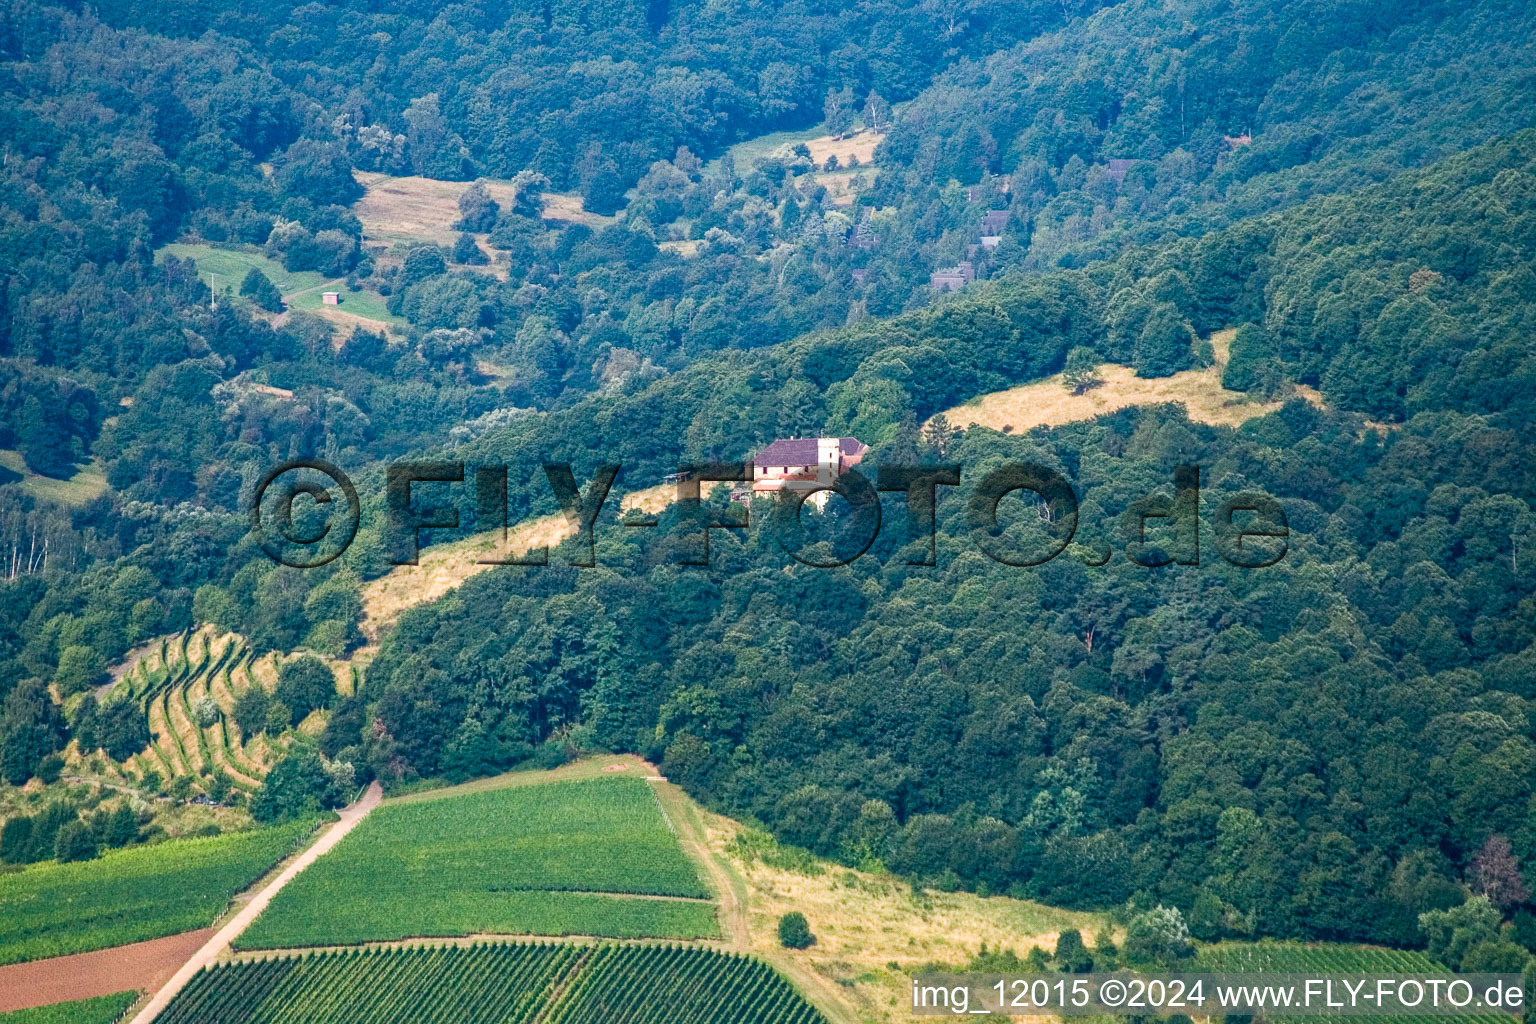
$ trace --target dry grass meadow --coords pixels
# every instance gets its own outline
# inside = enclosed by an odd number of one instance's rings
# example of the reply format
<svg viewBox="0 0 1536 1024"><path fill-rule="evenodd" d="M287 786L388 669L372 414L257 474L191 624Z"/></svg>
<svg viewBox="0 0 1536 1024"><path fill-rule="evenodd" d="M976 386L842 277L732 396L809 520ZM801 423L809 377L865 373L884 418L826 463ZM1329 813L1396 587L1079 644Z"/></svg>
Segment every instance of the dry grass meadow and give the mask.
<svg viewBox="0 0 1536 1024"><path fill-rule="evenodd" d="M359 626L372 647L385 629L408 608L437 599L479 573L495 567L483 560L519 557L540 547L552 549L576 531L562 515L549 515L509 528L504 545L498 531L484 532L454 543L433 545L422 550L418 564L398 566L386 574L365 584L362 591L363 616ZM676 492L675 485L658 485L623 496L620 509L659 512L671 502Z"/></svg>
<svg viewBox="0 0 1536 1024"><path fill-rule="evenodd" d="M1090 419L1133 406L1172 403L1183 404L1190 419L1213 425L1238 426L1247 420L1278 410L1282 402L1254 400L1244 393L1223 389L1221 378L1234 330L1223 330L1210 336L1215 358L1211 367L1182 371L1166 378L1140 379L1129 366L1106 363L1099 368L1103 383L1081 394L1074 394L1064 386L1062 375L973 399L942 413L953 427L981 426L1001 431L1022 432L1036 427L1053 426ZM1295 394L1321 407L1321 394L1303 385L1294 385Z"/></svg>
<svg viewBox="0 0 1536 1024"><path fill-rule="evenodd" d="M660 784L657 791L683 839L701 835L704 855L713 867L709 874L722 896L722 926L732 946L755 953L784 971L837 1023L912 1021L909 975L934 964L962 967L985 944L989 949L1008 948L1023 956L1033 945L1052 951L1061 930L1077 927L1087 940L1109 923L1100 915L1063 910L1005 897L919 890L893 876L849 869L829 861L810 860L803 870L774 866L747 855L733 841L745 826L701 809L672 784ZM817 941L801 952L782 948L776 939L779 916L794 909L806 915Z"/></svg>
<svg viewBox="0 0 1536 1024"><path fill-rule="evenodd" d="M437 180L415 176L397 177L375 172L356 172L355 177L366 191L352 209L363 225L365 241L390 244L432 242L450 247L459 234L451 226L459 217L457 201L469 183ZM544 219L585 224L592 228L613 223L614 218L586 212L578 196L556 193L544 193ZM486 179L486 187L494 199L505 208L511 205L515 196L510 182Z"/></svg>

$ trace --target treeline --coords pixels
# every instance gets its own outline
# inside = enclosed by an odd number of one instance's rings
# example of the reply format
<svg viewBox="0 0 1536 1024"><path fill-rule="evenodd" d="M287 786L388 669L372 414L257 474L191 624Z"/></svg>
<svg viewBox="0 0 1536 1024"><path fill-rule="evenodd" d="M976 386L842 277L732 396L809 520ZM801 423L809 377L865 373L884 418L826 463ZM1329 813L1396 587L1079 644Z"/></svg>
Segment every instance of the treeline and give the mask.
<svg viewBox="0 0 1536 1024"><path fill-rule="evenodd" d="M0 862L15 865L54 859L62 863L91 859L105 851L146 841L156 830L149 828L152 816L146 808L135 809L126 798L102 804L102 792L96 789L84 801L54 800L33 815L15 814L8 817L0 829Z"/></svg>

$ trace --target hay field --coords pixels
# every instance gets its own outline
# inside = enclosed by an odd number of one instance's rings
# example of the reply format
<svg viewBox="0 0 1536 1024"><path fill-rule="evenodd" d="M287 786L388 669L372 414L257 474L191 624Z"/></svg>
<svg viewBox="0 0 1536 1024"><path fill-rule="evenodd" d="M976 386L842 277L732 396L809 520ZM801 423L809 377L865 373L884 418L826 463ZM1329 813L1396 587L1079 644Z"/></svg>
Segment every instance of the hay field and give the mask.
<svg viewBox="0 0 1536 1024"><path fill-rule="evenodd" d="M108 487L101 461L95 458L77 468L69 478L61 479L36 474L26 466L23 455L19 451L0 448L0 484L13 483L35 498L72 506L82 505L105 493Z"/></svg>
<svg viewBox="0 0 1536 1024"><path fill-rule="evenodd" d="M407 608L436 599L479 573L495 567L480 560L517 557L541 547L552 549L576 531L563 515L549 515L508 528L506 545L502 545L499 531L489 531L449 544L435 545L422 549L418 564L397 566L385 575L365 583L362 590L363 614L359 628L372 644ZM646 512L659 512L670 504L676 493L675 485L658 485L625 495L621 500L621 510L634 508Z"/></svg>
<svg viewBox="0 0 1536 1024"><path fill-rule="evenodd" d="M1023 432L1036 427L1053 426L1090 419L1133 406L1172 403L1184 404L1190 419L1212 425L1237 426L1250 419L1275 411L1283 402L1254 400L1244 393L1224 389L1220 382L1234 330L1223 330L1209 337L1216 357L1211 367L1182 371L1166 378L1139 379L1131 367L1109 363L1102 364L1099 371L1104 383L1081 394L1073 394L1064 386L1061 373L1040 381L972 399L942 413L953 427L980 426L1002 431ZM1320 407L1321 394L1303 385L1294 385L1295 394Z"/></svg>
<svg viewBox="0 0 1536 1024"><path fill-rule="evenodd" d="M390 244L431 242L450 247L459 234L451 225L459 218L457 200L470 183L438 180L415 176L397 177L375 172L355 172L355 178L367 191L352 207L363 226L365 240ZM612 224L614 219L585 211L579 196L559 193L544 193L544 219L580 223L595 228ZM504 209L511 205L516 196L509 181L485 179L487 190Z"/></svg>

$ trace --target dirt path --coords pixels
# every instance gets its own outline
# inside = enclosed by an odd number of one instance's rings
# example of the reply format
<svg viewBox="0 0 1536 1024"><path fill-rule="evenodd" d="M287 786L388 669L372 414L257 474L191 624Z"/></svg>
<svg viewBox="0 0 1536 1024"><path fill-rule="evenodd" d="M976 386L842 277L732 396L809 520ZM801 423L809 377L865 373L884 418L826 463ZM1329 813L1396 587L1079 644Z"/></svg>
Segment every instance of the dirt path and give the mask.
<svg viewBox="0 0 1536 1024"><path fill-rule="evenodd" d="M294 860L212 936L155 994L132 1019L131 1024L150 1024L188 982L204 967L214 962L255 919L286 884L339 842L381 802L382 792L378 782L370 785L363 798L340 812L340 820L329 828L321 838Z"/></svg>
<svg viewBox="0 0 1536 1024"><path fill-rule="evenodd" d="M673 784L654 780L651 785L665 816L670 822L684 852L705 872L709 885L717 893L720 903L719 917L723 938L733 949L751 950L750 920L746 907L744 883L711 851L704 824L692 807L685 794Z"/></svg>
<svg viewBox="0 0 1536 1024"><path fill-rule="evenodd" d="M111 948L0 967L0 1012L4 1012L137 990L147 990L164 984L183 962L215 933L209 928Z"/></svg>

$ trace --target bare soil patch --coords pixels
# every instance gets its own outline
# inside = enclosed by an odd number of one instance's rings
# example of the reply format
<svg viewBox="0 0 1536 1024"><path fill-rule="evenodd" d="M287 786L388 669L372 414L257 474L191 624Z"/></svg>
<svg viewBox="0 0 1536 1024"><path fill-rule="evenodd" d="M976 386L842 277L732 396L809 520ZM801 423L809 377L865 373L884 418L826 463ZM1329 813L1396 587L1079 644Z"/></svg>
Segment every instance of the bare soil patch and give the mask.
<svg viewBox="0 0 1536 1024"><path fill-rule="evenodd" d="M0 967L0 1013L9 1011L101 996L132 990L151 990L163 985L190 956L207 942L215 931L210 928L127 945L66 956Z"/></svg>

